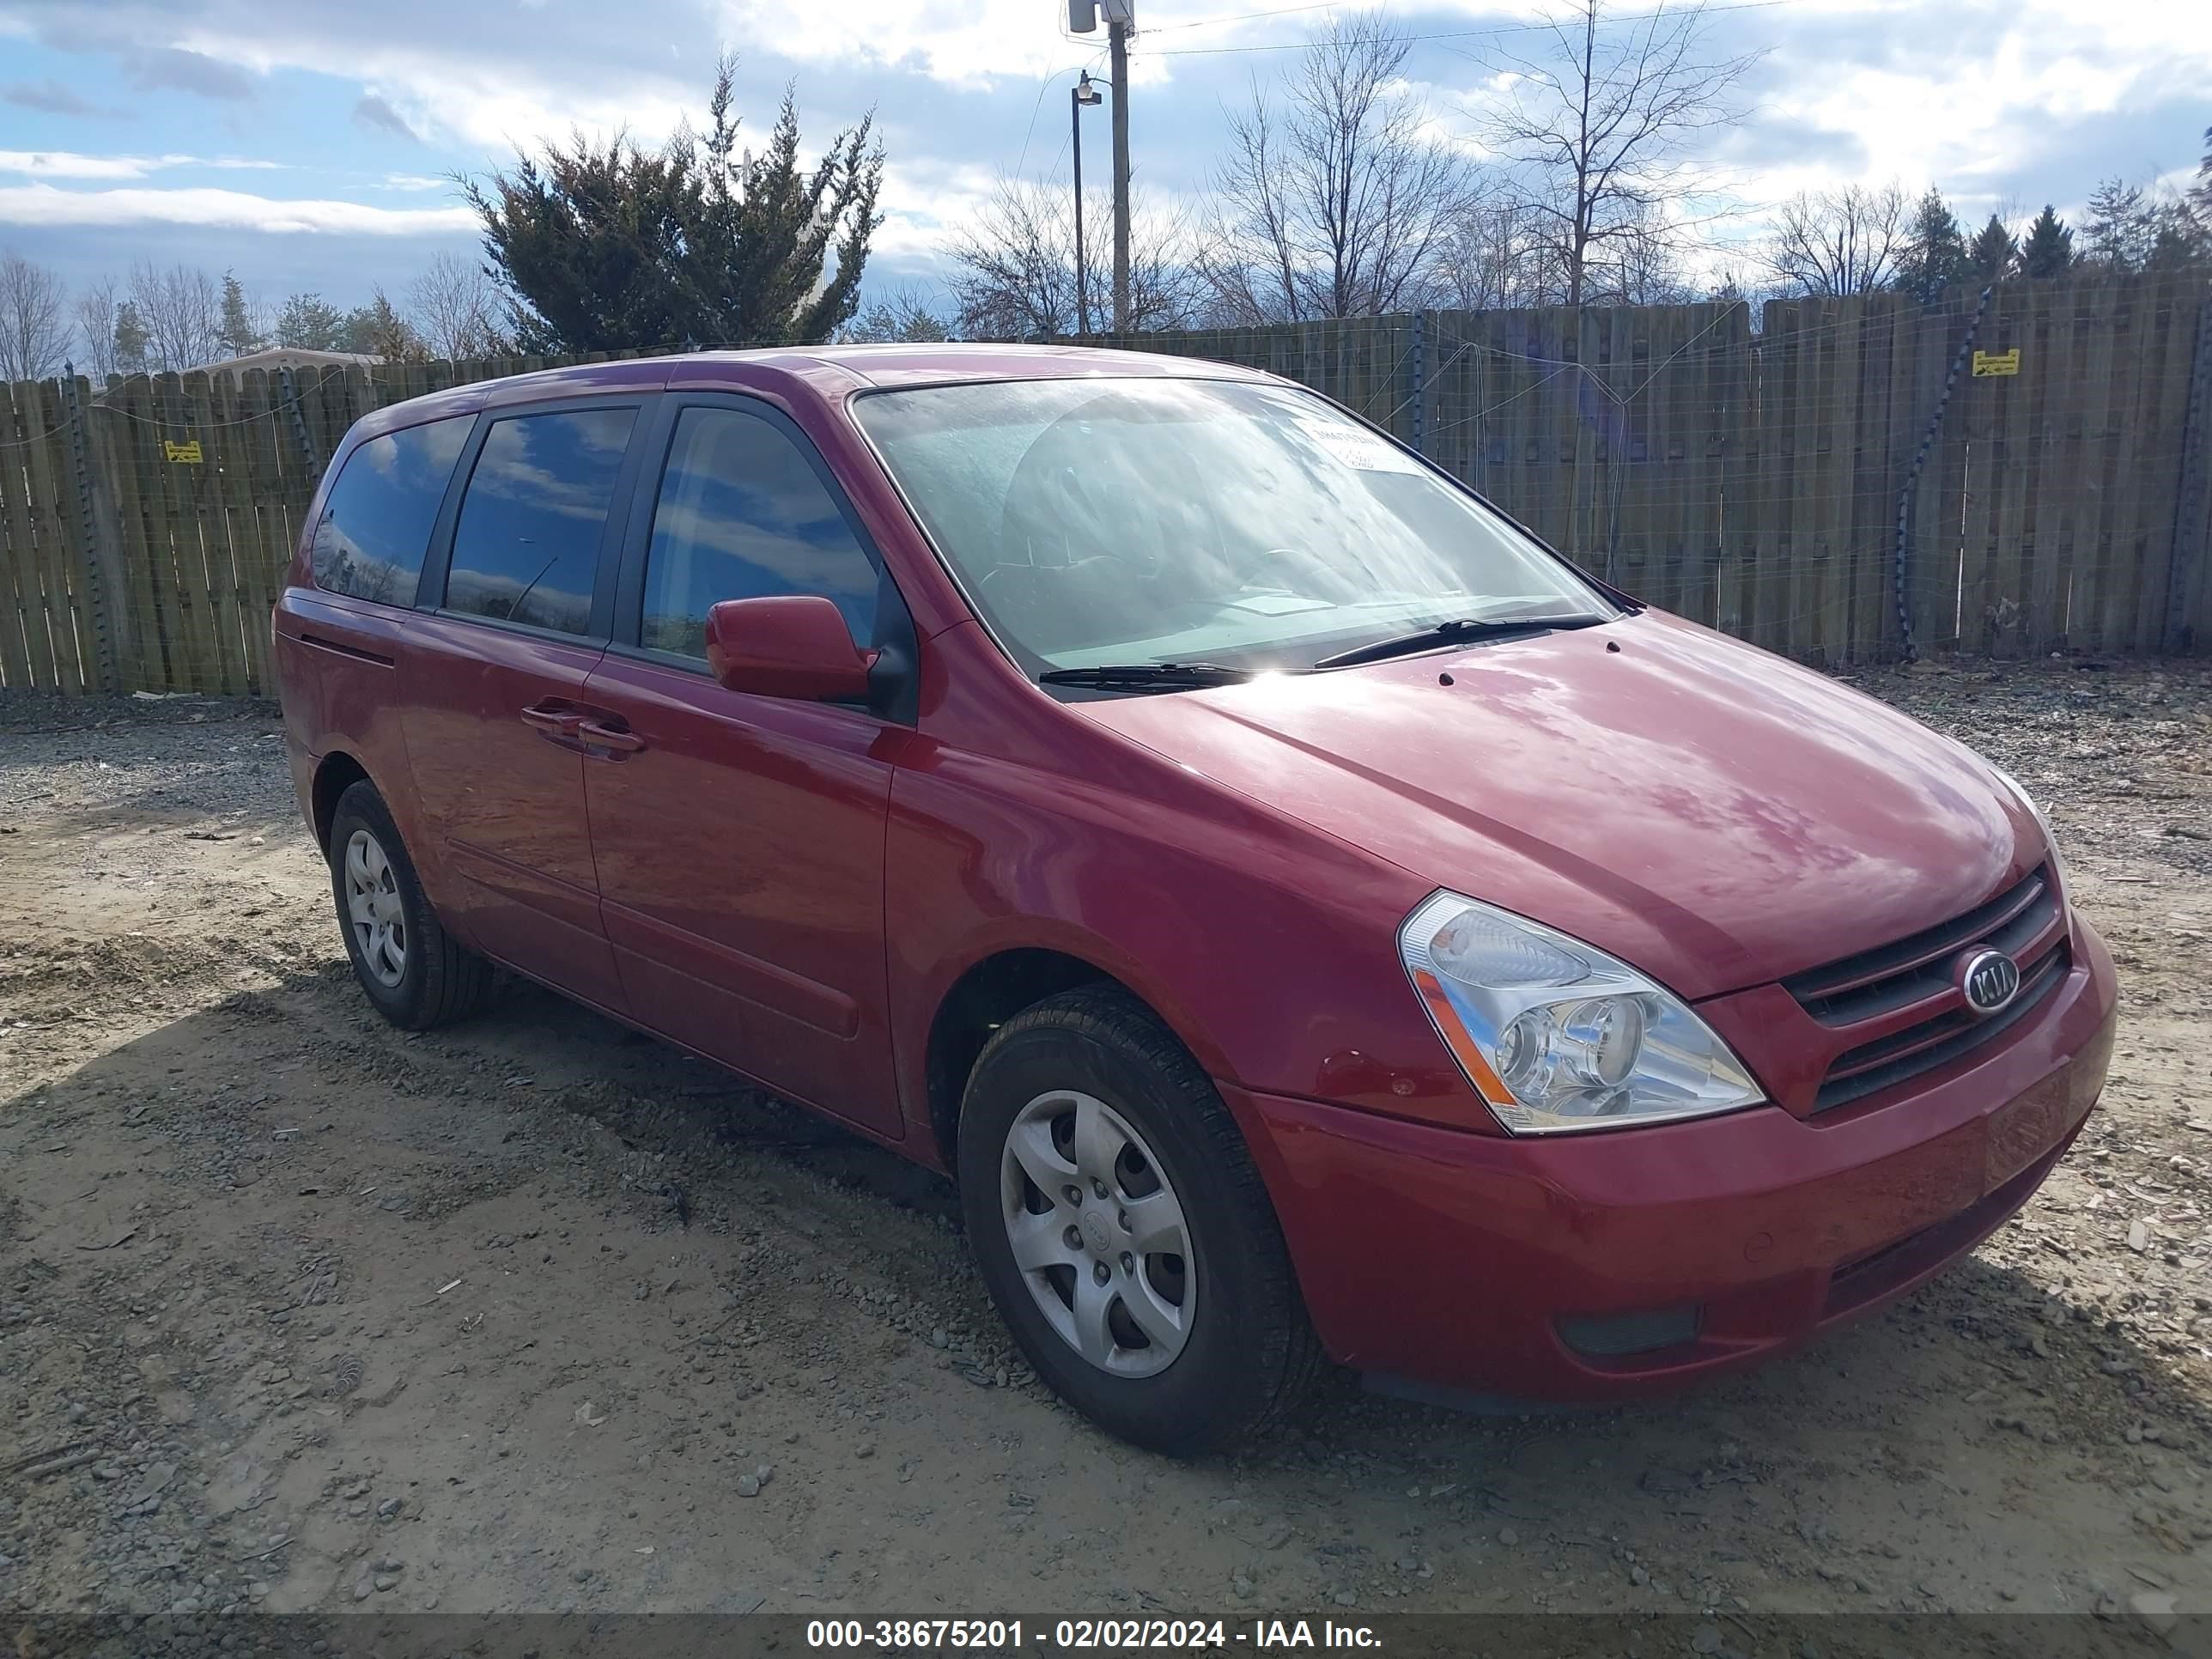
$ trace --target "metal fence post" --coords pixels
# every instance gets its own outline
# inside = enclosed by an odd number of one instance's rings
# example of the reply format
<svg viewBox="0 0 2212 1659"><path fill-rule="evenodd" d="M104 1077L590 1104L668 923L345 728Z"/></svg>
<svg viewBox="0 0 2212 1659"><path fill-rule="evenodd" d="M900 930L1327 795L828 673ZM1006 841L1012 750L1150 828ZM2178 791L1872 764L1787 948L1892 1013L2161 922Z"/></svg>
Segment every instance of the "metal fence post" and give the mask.
<svg viewBox="0 0 2212 1659"><path fill-rule="evenodd" d="M293 368L289 365L283 365L279 370L285 403L295 439L306 469L311 478L319 477L320 465L301 411Z"/></svg>
<svg viewBox="0 0 2212 1659"><path fill-rule="evenodd" d="M68 417L87 615L93 637L99 690L111 694L118 689L118 678L114 642L108 624L106 599L106 583L101 561L98 520L83 428L83 414L72 362L65 362L61 386Z"/></svg>
<svg viewBox="0 0 2212 1659"><path fill-rule="evenodd" d="M2180 482L2168 563L2162 648L2168 654L2181 654L2191 644L2186 604L2191 574L2212 581L2212 571L2207 571L2207 492L2212 489L2212 298L2199 305L2182 443Z"/></svg>
<svg viewBox="0 0 2212 1659"><path fill-rule="evenodd" d="M1417 453L1425 453L1425 313L1416 309L1412 319L1411 376L1412 447Z"/></svg>
<svg viewBox="0 0 2212 1659"><path fill-rule="evenodd" d="M1994 294L1996 283L1984 285L1958 348L1953 357L1935 406L1899 492L1892 577L1902 659L1909 662L1918 658L1907 584L1911 545L1910 519L1916 487L1942 427L1945 410L1962 370L1968 366L1972 344Z"/></svg>

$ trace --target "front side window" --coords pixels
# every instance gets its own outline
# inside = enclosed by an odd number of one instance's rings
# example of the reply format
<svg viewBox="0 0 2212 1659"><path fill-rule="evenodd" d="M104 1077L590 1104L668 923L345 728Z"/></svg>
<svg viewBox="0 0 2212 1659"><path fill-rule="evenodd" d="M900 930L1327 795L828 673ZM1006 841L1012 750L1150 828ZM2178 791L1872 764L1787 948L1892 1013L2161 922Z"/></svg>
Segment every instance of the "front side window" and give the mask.
<svg viewBox="0 0 2212 1659"><path fill-rule="evenodd" d="M1296 388L1204 380L1087 378L963 384L864 394L853 410L967 595L1004 645L1030 672L1106 665L1208 662L1249 671L1306 668L1322 658L1445 622L1613 613L1602 595L1470 495L1320 398Z"/></svg>
<svg viewBox="0 0 2212 1659"><path fill-rule="evenodd" d="M574 634L587 633L599 548L636 410L610 408L520 416L500 419L490 428L465 489L455 530L445 604L449 610Z"/></svg>
<svg viewBox="0 0 2212 1659"><path fill-rule="evenodd" d="M691 657L704 657L707 611L721 600L802 594L827 596L836 604L858 645L870 642L875 622L878 574L805 455L793 441L769 421L731 410L693 407L679 417L658 498L647 563L641 641L647 647Z"/></svg>
<svg viewBox="0 0 2212 1659"><path fill-rule="evenodd" d="M412 605L427 545L453 469L476 417L468 414L396 430L362 443L352 451L327 495L313 544L313 580L323 590L385 604Z"/></svg>

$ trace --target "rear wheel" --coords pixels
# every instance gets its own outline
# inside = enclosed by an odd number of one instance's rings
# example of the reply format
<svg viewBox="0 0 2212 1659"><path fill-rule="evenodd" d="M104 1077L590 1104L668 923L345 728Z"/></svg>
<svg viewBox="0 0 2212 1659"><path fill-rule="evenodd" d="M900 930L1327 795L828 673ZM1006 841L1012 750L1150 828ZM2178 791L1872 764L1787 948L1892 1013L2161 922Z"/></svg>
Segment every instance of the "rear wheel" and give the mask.
<svg viewBox="0 0 2212 1659"><path fill-rule="evenodd" d="M339 924L357 981L386 1018L404 1030L422 1030L462 1017L480 1003L489 981L489 965L448 938L423 893L410 856L385 804L372 785L362 780L344 790L333 812L327 849Z"/></svg>
<svg viewBox="0 0 2212 1659"><path fill-rule="evenodd" d="M976 1063L963 1103L958 1161L969 1234L985 1279L1024 1354L1062 1396L1115 1434L1158 1451L1194 1455L1252 1436L1291 1412L1320 1361L1275 1216L1243 1139L1206 1076L1158 1019L1121 991L1091 987L1059 994L1001 1026Z"/></svg>

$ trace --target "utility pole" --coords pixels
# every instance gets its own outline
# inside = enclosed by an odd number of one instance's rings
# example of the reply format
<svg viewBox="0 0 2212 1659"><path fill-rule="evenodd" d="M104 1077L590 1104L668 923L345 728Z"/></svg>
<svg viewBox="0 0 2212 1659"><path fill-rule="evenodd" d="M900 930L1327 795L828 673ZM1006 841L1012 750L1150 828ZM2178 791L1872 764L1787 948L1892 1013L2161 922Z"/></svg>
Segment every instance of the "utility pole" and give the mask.
<svg viewBox="0 0 2212 1659"><path fill-rule="evenodd" d="M1133 25L1133 0L1104 0L1108 15L1113 92L1112 129L1114 189L1114 325L1117 334L1130 328L1130 168L1128 122L1129 73L1127 46Z"/></svg>
<svg viewBox="0 0 2212 1659"><path fill-rule="evenodd" d="M1128 41L1134 30L1134 0L1067 0L1070 33L1079 34L1095 33L1102 5L1108 17L1113 97L1112 118L1114 236L1113 328L1118 333L1130 327L1130 167L1128 141Z"/></svg>

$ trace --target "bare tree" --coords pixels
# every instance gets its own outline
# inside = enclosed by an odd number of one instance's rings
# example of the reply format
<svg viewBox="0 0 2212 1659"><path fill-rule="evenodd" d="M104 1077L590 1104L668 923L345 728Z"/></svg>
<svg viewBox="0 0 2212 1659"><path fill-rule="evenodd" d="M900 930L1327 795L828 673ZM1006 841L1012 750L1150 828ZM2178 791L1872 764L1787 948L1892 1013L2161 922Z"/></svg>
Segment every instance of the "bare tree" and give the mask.
<svg viewBox="0 0 2212 1659"><path fill-rule="evenodd" d="M902 285L897 290L874 298L835 334L836 342L844 343L927 343L949 340L952 327L927 292L911 285Z"/></svg>
<svg viewBox="0 0 2212 1659"><path fill-rule="evenodd" d="M1556 264L1542 232L1543 223L1509 194L1491 191L1460 215L1437 258L1443 301L1457 309L1475 310L1527 307L1560 301Z"/></svg>
<svg viewBox="0 0 2212 1659"><path fill-rule="evenodd" d="M499 321L503 308L501 296L488 274L477 264L448 252L440 252L409 289L408 322L432 358L458 361L497 355L506 349L508 344Z"/></svg>
<svg viewBox="0 0 2212 1659"><path fill-rule="evenodd" d="M958 331L966 337L1012 339L1072 335L1079 331L1073 210L1066 191L1039 182L1003 178L975 217L956 233L948 250L955 268L948 281ZM1148 210L1140 201L1133 207L1129 321L1139 331L1183 326L1192 320L1198 293L1190 238L1178 218ZM1094 218L1085 225L1086 259L1091 281L1092 321L1101 315L1101 276L1111 272L1110 229Z"/></svg>
<svg viewBox="0 0 2212 1659"><path fill-rule="evenodd" d="M82 365L96 383L118 372L117 326L124 301L123 287L112 275L105 275L88 284L77 301L75 313L82 354Z"/></svg>
<svg viewBox="0 0 2212 1659"><path fill-rule="evenodd" d="M179 264L162 270L144 260L133 265L130 278L130 301L146 335L147 367L154 372L177 372L218 360L224 355L221 286L205 270Z"/></svg>
<svg viewBox="0 0 2212 1659"><path fill-rule="evenodd" d="M1249 107L1230 116L1231 145L1214 178L1215 206L1203 268L1218 313L1232 323L1380 314L1432 302L1445 279L1445 251L1474 193L1473 170L1464 155L1432 136L1430 113L1402 82L1407 44L1378 13L1338 19L1302 58L1301 66L1272 88L1254 84Z"/></svg>
<svg viewBox="0 0 2212 1659"><path fill-rule="evenodd" d="M1681 303L1700 297L1700 285L1689 277L1683 261L1680 225L1669 218L1664 206L1654 204L1621 223L1609 257L1602 264L1590 266L1584 301L1631 306Z"/></svg>
<svg viewBox="0 0 2212 1659"><path fill-rule="evenodd" d="M1747 305L1756 317L1766 299L1777 297L1771 283L1760 273L1748 271L1733 261L1723 265L1699 297L1715 301Z"/></svg>
<svg viewBox="0 0 2212 1659"><path fill-rule="evenodd" d="M1836 189L1799 193L1779 209L1771 242L1759 257L1765 268L1787 287L1812 296L1844 296L1868 293L1887 286L1896 276L1911 242L1912 207L1903 187L1895 181L1875 188L1850 184Z"/></svg>
<svg viewBox="0 0 2212 1659"><path fill-rule="evenodd" d="M57 273L9 250L0 255L0 381L43 380L61 372L70 333L65 307L65 289Z"/></svg>
<svg viewBox="0 0 2212 1659"><path fill-rule="evenodd" d="M1737 117L1730 92L1759 54L1717 55L1710 48L1704 0L1607 19L1608 0L1574 0L1571 10L1546 27L1535 55L1498 52L1490 64L1506 82L1498 102L1482 120L1492 149L1514 164L1517 199L1545 228L1565 303L1575 305L1633 286L1633 272L1652 264L1656 241L1673 240L1686 231L1685 208L1704 188L1684 154L1695 134Z"/></svg>

